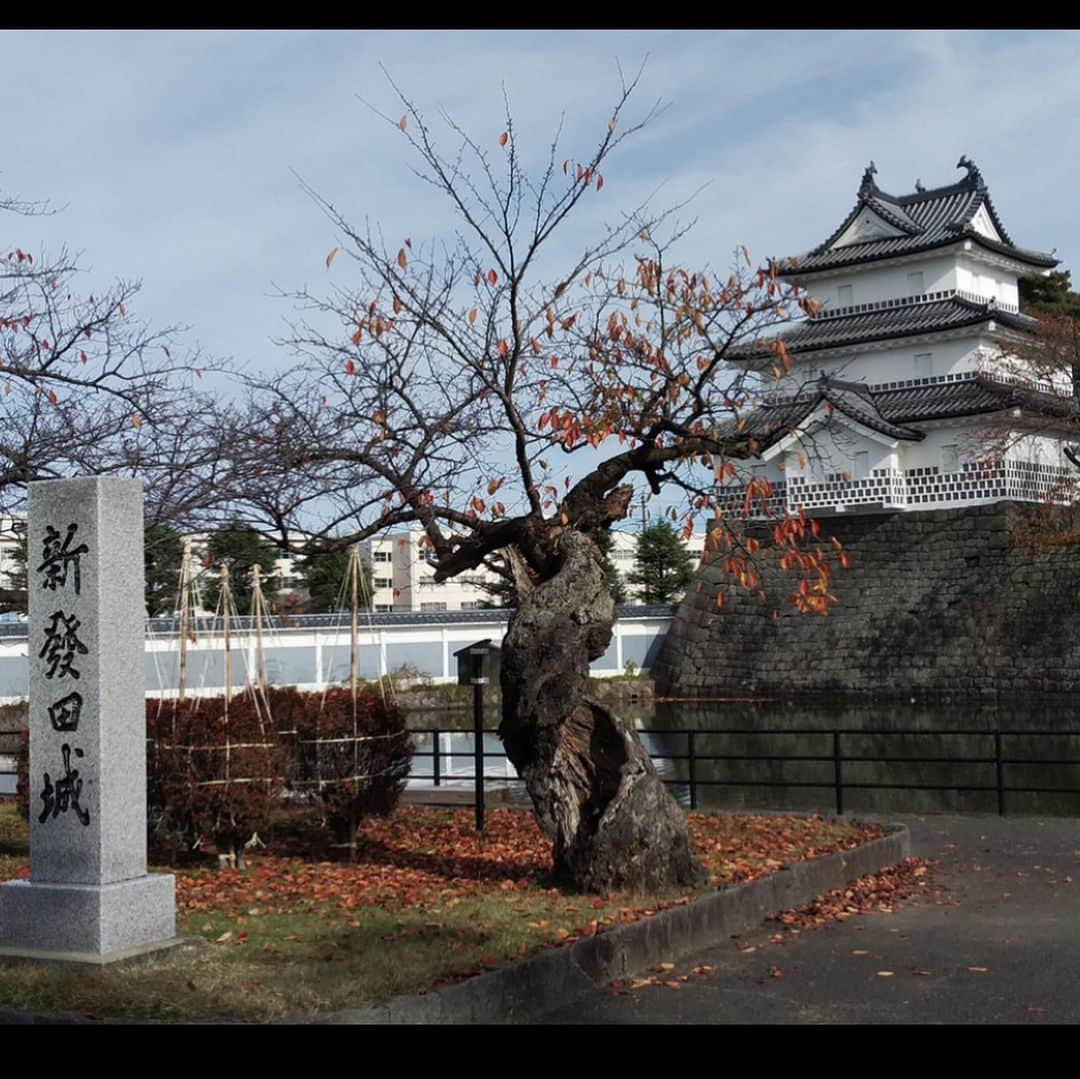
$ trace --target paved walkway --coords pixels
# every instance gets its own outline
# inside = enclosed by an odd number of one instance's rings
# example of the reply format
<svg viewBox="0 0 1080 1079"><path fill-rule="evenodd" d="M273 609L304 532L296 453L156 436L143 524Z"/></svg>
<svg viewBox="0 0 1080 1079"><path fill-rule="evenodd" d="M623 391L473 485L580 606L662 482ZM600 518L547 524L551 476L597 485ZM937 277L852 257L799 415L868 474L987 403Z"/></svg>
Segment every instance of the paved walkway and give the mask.
<svg viewBox="0 0 1080 1079"><path fill-rule="evenodd" d="M957 906L917 900L890 914L866 914L804 931L777 944L768 940L780 927L773 924L698 954L675 967L674 976L702 964L716 968L712 976L691 978L679 991L651 985L619 997L598 991L543 1017L539 1022L613 1024L982 1023L1080 1023L1080 819L897 816L911 828L912 854L941 860L936 879L948 889L943 897Z"/></svg>

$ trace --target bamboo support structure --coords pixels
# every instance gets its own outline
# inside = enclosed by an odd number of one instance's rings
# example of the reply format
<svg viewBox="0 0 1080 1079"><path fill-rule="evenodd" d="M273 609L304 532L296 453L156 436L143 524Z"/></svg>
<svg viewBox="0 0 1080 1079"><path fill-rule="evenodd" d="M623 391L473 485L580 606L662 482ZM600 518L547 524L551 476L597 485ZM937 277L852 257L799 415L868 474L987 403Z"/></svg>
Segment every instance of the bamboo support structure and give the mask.
<svg viewBox="0 0 1080 1079"><path fill-rule="evenodd" d="M181 702L185 699L188 649L188 625L191 583L191 537L184 537L183 542L179 589L179 642L178 665L178 698Z"/></svg>

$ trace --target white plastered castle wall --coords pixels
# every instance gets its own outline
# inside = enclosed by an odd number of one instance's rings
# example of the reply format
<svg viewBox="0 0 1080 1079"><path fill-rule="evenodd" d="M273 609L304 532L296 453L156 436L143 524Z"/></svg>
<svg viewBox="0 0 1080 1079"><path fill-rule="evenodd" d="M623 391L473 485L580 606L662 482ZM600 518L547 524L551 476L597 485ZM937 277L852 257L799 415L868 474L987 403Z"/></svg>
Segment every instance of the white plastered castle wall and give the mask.
<svg viewBox="0 0 1080 1079"><path fill-rule="evenodd" d="M922 377L932 377L976 370L979 363L979 350L990 344L974 334L972 337L918 344L908 340L899 341L885 349L855 353L823 352L816 356L812 353L794 357L790 379L784 382L793 389L801 382L819 377L822 372L832 377L858 382L873 386Z"/></svg>
<svg viewBox="0 0 1080 1079"><path fill-rule="evenodd" d="M806 288L810 295L829 308L870 303L901 297L935 292L958 288L955 256L901 262L878 268L849 267L835 274L807 280ZM842 292L844 288L850 289L850 298ZM915 274L922 275L913 280Z"/></svg>

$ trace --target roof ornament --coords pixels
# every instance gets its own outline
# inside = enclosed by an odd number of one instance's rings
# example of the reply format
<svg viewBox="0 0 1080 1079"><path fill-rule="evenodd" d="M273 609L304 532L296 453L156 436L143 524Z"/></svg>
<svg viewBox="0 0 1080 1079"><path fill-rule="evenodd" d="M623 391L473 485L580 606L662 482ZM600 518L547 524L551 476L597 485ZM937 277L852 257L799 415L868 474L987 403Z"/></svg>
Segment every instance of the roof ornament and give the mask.
<svg viewBox="0 0 1080 1079"><path fill-rule="evenodd" d="M924 192L926 189L924 185L922 184L921 179L917 178L915 182L915 188L916 192Z"/></svg>
<svg viewBox="0 0 1080 1079"><path fill-rule="evenodd" d="M876 165L872 159L864 172L859 189L859 195L865 195L877 188L873 178L877 173Z"/></svg>
<svg viewBox="0 0 1080 1079"><path fill-rule="evenodd" d="M980 171L973 161L969 159L966 155L962 155L956 166L958 168L965 168L967 171L967 179L974 182L978 186L982 187L984 184Z"/></svg>

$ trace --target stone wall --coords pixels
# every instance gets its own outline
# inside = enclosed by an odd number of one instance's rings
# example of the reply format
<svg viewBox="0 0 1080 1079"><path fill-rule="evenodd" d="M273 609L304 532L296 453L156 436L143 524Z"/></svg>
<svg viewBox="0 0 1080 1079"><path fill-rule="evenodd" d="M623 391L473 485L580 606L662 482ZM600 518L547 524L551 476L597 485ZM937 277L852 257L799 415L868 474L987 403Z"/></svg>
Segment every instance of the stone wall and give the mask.
<svg viewBox="0 0 1080 1079"><path fill-rule="evenodd" d="M758 555L769 604L737 588L723 569L722 560L701 568L683 601L652 671L661 694L681 697L819 694L859 697L938 699L1069 693L1080 688L1080 541L1037 554L1018 540L1032 507L1005 503L953 510L823 518L821 540L835 534L851 556L849 569L836 568L832 590L838 600L827 616L798 614L788 601L796 579L775 567L776 557L764 544ZM719 586L729 596L722 609L715 604Z"/></svg>

